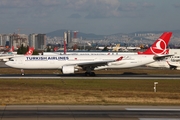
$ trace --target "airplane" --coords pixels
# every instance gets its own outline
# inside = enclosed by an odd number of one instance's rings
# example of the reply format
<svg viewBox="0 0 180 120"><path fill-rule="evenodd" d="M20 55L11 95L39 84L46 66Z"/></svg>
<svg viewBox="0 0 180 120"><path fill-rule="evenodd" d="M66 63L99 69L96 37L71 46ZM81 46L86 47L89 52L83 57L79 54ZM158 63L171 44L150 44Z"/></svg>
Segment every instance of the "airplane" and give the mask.
<svg viewBox="0 0 180 120"><path fill-rule="evenodd" d="M163 68L168 68L172 70L180 70L180 66L179 63L180 59L180 55L174 55L167 57L162 60L159 60L152 63L147 64L146 66L148 67ZM179 64L179 68L178 66Z"/></svg>
<svg viewBox="0 0 180 120"><path fill-rule="evenodd" d="M13 46L7 51L9 52L1 52L0 55L13 54L14 54L14 46Z"/></svg>
<svg viewBox="0 0 180 120"><path fill-rule="evenodd" d="M0 60L3 61L9 61L10 58L18 56L22 56L24 55L16 54L0 54ZM26 53L25 55L32 55L34 50L34 48L33 47L29 47L29 49Z"/></svg>
<svg viewBox="0 0 180 120"><path fill-rule="evenodd" d="M10 50L7 52L14 52L14 46L12 46Z"/></svg>
<svg viewBox="0 0 180 120"><path fill-rule="evenodd" d="M5 64L10 67L22 69L59 69L64 74L73 74L80 69L84 70L86 76L95 76L94 70L98 70L110 68L130 68L144 65L155 61L156 60L161 59L168 56L166 48L169 42L172 32L164 32L153 44L150 48L143 52L138 52L138 54L131 54L111 55L82 55L65 55L67 54L61 55L40 55L24 56L14 57L9 60Z"/></svg>
<svg viewBox="0 0 180 120"><path fill-rule="evenodd" d="M168 58L163 59L165 60L158 60L154 62L144 65L148 67L161 68L170 68L170 67L167 62L168 60Z"/></svg>
<svg viewBox="0 0 180 120"><path fill-rule="evenodd" d="M171 70L180 70L180 61L167 61L167 63L169 66Z"/></svg>
<svg viewBox="0 0 180 120"><path fill-rule="evenodd" d="M115 46L99 46L96 47L97 50L104 50L105 48L106 47L107 47L108 52L110 50L114 51L118 51L120 48L120 44L116 44Z"/></svg>
<svg viewBox="0 0 180 120"><path fill-rule="evenodd" d="M120 44L115 45L117 46L110 47L112 46L107 46L108 51L109 50L116 51L122 50L120 51L128 51L131 50L129 51L135 50L139 50L142 48L138 47L126 47L120 46ZM99 49L97 50L102 50L106 47L100 46L95 48Z"/></svg>
<svg viewBox="0 0 180 120"><path fill-rule="evenodd" d="M171 58L168 62L167 60L166 63L170 66L168 67L172 70L180 70L180 56L178 55L176 55L172 57Z"/></svg>

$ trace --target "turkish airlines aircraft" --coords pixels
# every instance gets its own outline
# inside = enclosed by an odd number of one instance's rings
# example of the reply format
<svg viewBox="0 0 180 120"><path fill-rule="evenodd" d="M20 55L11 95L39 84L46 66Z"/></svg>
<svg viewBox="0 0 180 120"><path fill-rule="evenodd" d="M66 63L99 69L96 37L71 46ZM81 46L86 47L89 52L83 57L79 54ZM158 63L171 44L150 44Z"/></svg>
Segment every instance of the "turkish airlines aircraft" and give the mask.
<svg viewBox="0 0 180 120"><path fill-rule="evenodd" d="M152 63L147 64L146 66L149 67L166 68L168 68L172 70L180 70L180 55L173 55L169 57L164 58L166 59L156 61Z"/></svg>
<svg viewBox="0 0 180 120"><path fill-rule="evenodd" d="M170 69L175 70L180 70L180 62L178 61L171 61L169 62L168 60L167 64L169 65Z"/></svg>
<svg viewBox="0 0 180 120"><path fill-rule="evenodd" d="M10 58L20 56L24 56L24 55L16 54L1 54L0 56L0 60L3 61L9 61ZM29 47L29 51L27 51L25 55L26 55L32 55L33 53L34 48L33 47Z"/></svg>
<svg viewBox="0 0 180 120"><path fill-rule="evenodd" d="M12 46L10 50L7 52L14 52L14 46Z"/></svg>
<svg viewBox="0 0 180 120"><path fill-rule="evenodd" d="M167 62L167 59L163 60L160 60L150 63L145 66L149 67L160 68L170 68L170 67Z"/></svg>
<svg viewBox="0 0 180 120"><path fill-rule="evenodd" d="M8 54L14 54L14 46L12 46L9 50L8 52L1 52L0 55L8 55L6 54L10 55Z"/></svg>
<svg viewBox="0 0 180 120"><path fill-rule="evenodd" d="M156 40L152 46L144 52L140 52L137 54L132 54L112 55L43 55L25 56L15 57L10 59L6 64L7 65L14 68L27 69L57 69L61 70L63 74L73 74L80 69L84 70L85 72L86 70L85 75L90 76L95 76L95 73L91 71L109 68L130 68L139 66L147 64L159 59L163 57L167 57L167 50L166 48L169 42L172 32L164 32L160 37L160 38Z"/></svg>
<svg viewBox="0 0 180 120"><path fill-rule="evenodd" d="M169 61L167 61L167 65L168 64L170 69L175 70L180 70L180 58L175 58L177 59L172 59ZM176 57L180 57L180 56L176 56Z"/></svg>

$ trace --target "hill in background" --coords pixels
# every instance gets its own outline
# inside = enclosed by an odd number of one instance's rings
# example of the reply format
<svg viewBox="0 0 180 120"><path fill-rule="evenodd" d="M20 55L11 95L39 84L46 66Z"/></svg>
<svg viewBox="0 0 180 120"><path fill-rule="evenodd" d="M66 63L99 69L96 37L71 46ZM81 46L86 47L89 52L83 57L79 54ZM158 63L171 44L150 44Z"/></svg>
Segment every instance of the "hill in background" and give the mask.
<svg viewBox="0 0 180 120"><path fill-rule="evenodd" d="M80 38L81 37L85 39L87 38L88 39L103 39L105 35L98 35L91 33L87 34L87 33L78 32L77 36ZM52 32L46 33L47 36L52 37L63 37L64 36L64 32L69 30L61 29L61 30L57 30ZM71 32L71 34L73 34L72 31L74 30L70 30Z"/></svg>
<svg viewBox="0 0 180 120"><path fill-rule="evenodd" d="M78 32L78 35L76 35L80 38L81 37L84 39L103 39L107 37L114 36L118 36L127 35L134 36L136 34L144 34L149 33L160 34L164 32L165 31L143 31L145 32L140 31L138 32L136 32L127 34L123 33L119 33L108 35L99 35L92 33L88 33ZM49 37L63 37L65 31L69 31L65 29L60 29L62 30L58 30L51 32L45 34ZM173 30L172 33L173 31L173 36L178 37L180 37L180 30ZM74 30L69 30L72 31L73 31ZM72 32L70 33L73 34Z"/></svg>

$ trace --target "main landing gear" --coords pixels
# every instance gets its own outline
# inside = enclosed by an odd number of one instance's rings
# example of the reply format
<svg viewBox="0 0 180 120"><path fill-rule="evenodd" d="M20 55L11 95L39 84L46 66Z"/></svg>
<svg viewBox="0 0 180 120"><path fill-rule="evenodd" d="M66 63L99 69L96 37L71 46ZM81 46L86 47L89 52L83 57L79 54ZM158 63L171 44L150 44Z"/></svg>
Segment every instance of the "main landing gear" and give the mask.
<svg viewBox="0 0 180 120"><path fill-rule="evenodd" d="M93 72L92 72L94 69L94 67L91 66L85 67L82 69L86 71L85 73L85 76L95 76L97 75Z"/></svg>
<svg viewBox="0 0 180 120"><path fill-rule="evenodd" d="M176 70L178 68L175 66L170 66L170 70Z"/></svg>
<svg viewBox="0 0 180 120"><path fill-rule="evenodd" d="M97 75L93 72L85 72L85 76L95 76Z"/></svg>

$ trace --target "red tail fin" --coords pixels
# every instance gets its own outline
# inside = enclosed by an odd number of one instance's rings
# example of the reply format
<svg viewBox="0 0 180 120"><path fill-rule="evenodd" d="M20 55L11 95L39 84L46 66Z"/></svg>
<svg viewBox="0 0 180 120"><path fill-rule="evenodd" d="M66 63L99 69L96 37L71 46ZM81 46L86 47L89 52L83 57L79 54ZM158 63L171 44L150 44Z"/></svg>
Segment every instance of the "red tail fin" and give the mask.
<svg viewBox="0 0 180 120"><path fill-rule="evenodd" d="M13 52L14 50L14 46L12 46L10 50L7 52Z"/></svg>
<svg viewBox="0 0 180 120"><path fill-rule="evenodd" d="M27 51L25 55L32 55L33 54L34 48L33 47L29 47L29 51Z"/></svg>
<svg viewBox="0 0 180 120"><path fill-rule="evenodd" d="M172 32L164 32L153 44L150 48L143 52L138 52L138 54L156 54L154 55L161 54L166 54L170 51L167 49L167 46L169 42L172 35Z"/></svg>
<svg viewBox="0 0 180 120"><path fill-rule="evenodd" d="M58 49L58 47L54 47L54 51L55 53Z"/></svg>

